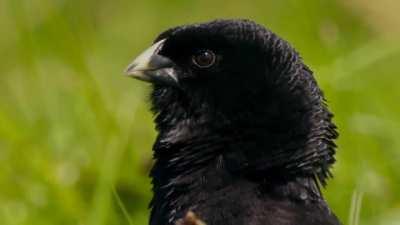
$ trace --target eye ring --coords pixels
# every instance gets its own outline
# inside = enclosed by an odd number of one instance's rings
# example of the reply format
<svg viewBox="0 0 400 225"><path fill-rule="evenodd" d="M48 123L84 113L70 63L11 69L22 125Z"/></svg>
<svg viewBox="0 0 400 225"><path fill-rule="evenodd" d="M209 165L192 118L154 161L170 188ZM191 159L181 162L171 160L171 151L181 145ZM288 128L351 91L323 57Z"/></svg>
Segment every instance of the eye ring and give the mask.
<svg viewBox="0 0 400 225"><path fill-rule="evenodd" d="M208 68L214 65L216 61L216 55L210 50L201 50L192 56L192 60L193 64L200 68Z"/></svg>

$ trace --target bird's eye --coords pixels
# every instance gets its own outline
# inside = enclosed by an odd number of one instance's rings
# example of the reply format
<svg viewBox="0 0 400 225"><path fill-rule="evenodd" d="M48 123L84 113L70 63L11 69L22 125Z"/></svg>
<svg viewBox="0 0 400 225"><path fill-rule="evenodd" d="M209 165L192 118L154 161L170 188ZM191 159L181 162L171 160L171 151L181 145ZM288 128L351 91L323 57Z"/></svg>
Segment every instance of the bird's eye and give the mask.
<svg viewBox="0 0 400 225"><path fill-rule="evenodd" d="M215 64L216 58L215 54L212 51L208 50L202 50L192 56L192 60L195 65L200 68L208 68Z"/></svg>

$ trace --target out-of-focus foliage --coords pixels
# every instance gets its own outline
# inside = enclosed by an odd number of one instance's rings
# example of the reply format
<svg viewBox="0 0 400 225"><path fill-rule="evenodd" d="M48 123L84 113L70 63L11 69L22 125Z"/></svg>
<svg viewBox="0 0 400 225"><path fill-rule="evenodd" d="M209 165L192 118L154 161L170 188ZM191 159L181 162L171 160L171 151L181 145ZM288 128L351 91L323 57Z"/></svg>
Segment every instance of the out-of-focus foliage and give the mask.
<svg viewBox="0 0 400 225"><path fill-rule="evenodd" d="M147 101L148 85L123 77L122 72L131 59L150 44L153 38L164 29L176 25L219 18L249 18L267 26L293 44L313 70L328 99L341 134L337 156L338 162L334 169L335 179L331 180L325 193L333 209L345 223L369 225L387 225L400 224L400 88L400 13L400 2L394 1L350 0L313 0L301 1L293 0L225 1L207 0L203 1L183 0L156 1L102 0L1 0L0 5L0 174L0 225L63 225L76 224L87 225L146 224L148 215L147 205L151 196L150 181L146 176L151 165L151 147L155 134Z"/></svg>

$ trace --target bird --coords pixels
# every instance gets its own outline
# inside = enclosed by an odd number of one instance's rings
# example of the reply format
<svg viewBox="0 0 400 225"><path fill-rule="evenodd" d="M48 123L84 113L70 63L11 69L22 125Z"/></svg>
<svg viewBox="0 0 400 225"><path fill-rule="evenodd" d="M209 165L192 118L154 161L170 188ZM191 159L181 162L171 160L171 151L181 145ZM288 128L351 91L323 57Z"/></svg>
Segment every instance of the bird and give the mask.
<svg viewBox="0 0 400 225"><path fill-rule="evenodd" d="M340 225L340 221L328 205L321 191L332 176L331 169L335 161L337 129L323 93L317 83L312 71L305 63L297 51L286 41L264 26L247 19L218 19L210 21L172 27L158 35L150 47L134 59L125 72L126 76L150 83L149 98L157 135L153 148L154 163L150 173L153 195L150 205L149 225L162 225L185 224L197 224L218 225Z"/></svg>

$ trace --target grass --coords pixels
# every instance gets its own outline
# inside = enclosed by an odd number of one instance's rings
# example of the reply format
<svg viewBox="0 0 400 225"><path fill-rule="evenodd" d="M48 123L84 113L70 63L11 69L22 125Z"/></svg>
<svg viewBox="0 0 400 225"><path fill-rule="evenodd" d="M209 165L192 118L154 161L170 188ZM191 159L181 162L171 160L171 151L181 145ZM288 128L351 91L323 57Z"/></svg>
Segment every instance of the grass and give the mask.
<svg viewBox="0 0 400 225"><path fill-rule="evenodd" d="M113 195L118 205L118 206L126 219L127 223L127 224L132 225L133 225L132 218L131 220L130 215L124 204L118 194L116 190L115 189L114 187L113 190Z"/></svg>
<svg viewBox="0 0 400 225"><path fill-rule="evenodd" d="M148 87L123 76L123 70L136 54L148 46L154 37L165 28L184 23L203 21L219 17L241 17L253 19L267 26L292 43L314 71L336 116L335 120L340 130L339 148L334 172L335 178L329 182L325 195L336 214L350 225L377 225L399 224L400 203L400 174L397 169L400 159L400 110L398 85L400 50L400 34L386 26L379 26L369 21L370 17L364 6L357 9L357 2L350 7L343 1L274 1L232 2L228 4L224 1L130 1L126 0L102 1L0 0L0 23L3 33L0 40L0 225L26 225L74 224L91 225L146 224L148 216L147 205L151 197L151 186L147 174L152 162L150 150L155 134L147 102ZM381 18L394 18L388 13ZM387 8L399 7L397 2Z"/></svg>
<svg viewBox="0 0 400 225"><path fill-rule="evenodd" d="M361 192L354 191L352 198L352 199L349 216L348 225L359 225L360 213L362 205L362 199L363 193Z"/></svg>

